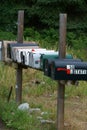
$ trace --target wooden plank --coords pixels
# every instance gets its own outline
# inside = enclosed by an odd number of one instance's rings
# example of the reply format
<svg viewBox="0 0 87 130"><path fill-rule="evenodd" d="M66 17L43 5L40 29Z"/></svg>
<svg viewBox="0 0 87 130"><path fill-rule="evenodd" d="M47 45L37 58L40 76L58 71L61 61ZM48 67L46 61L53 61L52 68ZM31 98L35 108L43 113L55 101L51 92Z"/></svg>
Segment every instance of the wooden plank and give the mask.
<svg viewBox="0 0 87 130"><path fill-rule="evenodd" d="M57 107L57 130L64 130L64 102L65 88L65 84L62 84L61 81L58 81L58 92ZM60 24L59 31L59 58L62 59L60 58L65 58L66 52L66 27L67 15L65 14L60 14L60 19L59 23L60 21L59 26Z"/></svg>
<svg viewBox="0 0 87 130"><path fill-rule="evenodd" d="M7 57L7 45L10 43L16 43L16 41L1 41L3 42L2 47L2 61L8 64L11 64L12 62L12 60L11 59Z"/></svg>
<svg viewBox="0 0 87 130"><path fill-rule="evenodd" d="M22 68L19 64L16 72L16 101L19 105L22 101ZM17 42L19 43L23 43L23 35L24 21L24 11L22 10L21 9L18 13L18 33Z"/></svg>

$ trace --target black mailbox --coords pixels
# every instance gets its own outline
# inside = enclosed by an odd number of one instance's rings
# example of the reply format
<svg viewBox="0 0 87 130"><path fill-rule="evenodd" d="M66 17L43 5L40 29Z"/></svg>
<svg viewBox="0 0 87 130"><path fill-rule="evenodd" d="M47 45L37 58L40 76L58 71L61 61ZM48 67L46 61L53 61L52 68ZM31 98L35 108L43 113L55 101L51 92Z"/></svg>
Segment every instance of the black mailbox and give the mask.
<svg viewBox="0 0 87 130"><path fill-rule="evenodd" d="M49 76L51 76L51 64L53 60L56 60L54 59L46 59L45 61L44 70L43 68L44 74L44 75Z"/></svg>
<svg viewBox="0 0 87 130"><path fill-rule="evenodd" d="M58 52L55 53L55 52L51 54L42 54L40 58L40 66L41 70L44 70L45 64L45 60L48 59L59 59L59 54L57 54ZM66 54L66 57L64 58L69 59L73 59L73 56L70 54Z"/></svg>
<svg viewBox="0 0 87 130"><path fill-rule="evenodd" d="M75 61L73 62L81 62L81 60L79 59L46 59L45 61L45 65L44 70L43 70L45 75L50 77L51 75L51 64L53 61L59 63L60 61L63 62L67 61L71 62Z"/></svg>
<svg viewBox="0 0 87 130"><path fill-rule="evenodd" d="M73 61L75 60L69 61L70 60L63 61L59 60L61 61L53 61L51 64L51 78L55 80L74 80L72 81L77 80L87 80L87 62Z"/></svg>

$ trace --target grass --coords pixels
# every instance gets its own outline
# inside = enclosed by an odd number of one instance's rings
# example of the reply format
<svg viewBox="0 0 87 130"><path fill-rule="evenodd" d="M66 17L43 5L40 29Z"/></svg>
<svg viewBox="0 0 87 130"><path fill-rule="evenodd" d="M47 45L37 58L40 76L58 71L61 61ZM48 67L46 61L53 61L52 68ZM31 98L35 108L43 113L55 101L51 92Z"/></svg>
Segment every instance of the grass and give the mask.
<svg viewBox="0 0 87 130"><path fill-rule="evenodd" d="M0 95L1 99L0 104L0 114L5 123L6 123L7 127L12 128L18 130L30 130L28 129L37 130L56 130L56 124L42 124L41 125L40 120L37 119L37 116L41 116L41 113L42 111L46 112L48 113L41 118L48 120L52 120L56 122L57 95L57 83L49 78L43 75L43 73L32 69L23 70L23 102L28 102L30 106L30 108L38 108L42 109L40 113L34 113L30 114L29 111L20 111L17 109L17 105L15 102L15 69L4 65L4 64L1 63L0 66L0 80ZM66 109L65 118L65 122L68 122L69 126L66 126L65 129L66 130L70 129L68 130L80 130L79 125L78 126L80 117L81 118L81 122L85 122L87 118L85 114L86 110L85 104L86 106L86 101L84 101L87 96L87 83L82 81L81 81L78 86L71 86L73 85L66 86L65 99L65 111ZM10 101L8 104L7 99L9 92L10 86L13 86L13 90ZM83 112L83 116L78 115L80 114L79 109L82 113L82 109L84 111L85 108L85 112ZM35 82L36 80L39 81L39 84L36 84ZM84 107L81 108L81 103L82 103ZM71 115L70 113L70 109L71 110L73 111ZM74 119L73 115L78 116ZM72 124L72 120L73 118L74 120L73 123ZM78 109L77 111L77 107L79 107ZM81 126L81 130L83 130L82 128ZM75 111L72 110L75 109ZM75 121L76 119L76 122L74 122Z"/></svg>
<svg viewBox="0 0 87 130"><path fill-rule="evenodd" d="M15 130L42 130L52 130L56 129L56 124L57 114L56 116L57 110L56 111L57 107L57 82L54 81L47 77L43 75L43 72L31 69L24 69L23 72L23 102L28 102L30 106L30 108L40 108L41 111L40 113L35 113L30 114L29 111L20 111L17 109L18 107L16 103L15 102L15 92L16 76L15 78L16 71L15 69L8 66L6 66L2 63L0 63L0 115L1 117L9 128L13 128ZM81 81L78 86L73 86L71 85L67 86L66 84L65 99L65 122L68 124L65 126L65 130L74 130L72 129L79 130L84 130L86 126L86 122L87 118L86 114L87 112L86 105L87 107L87 84L85 81ZM42 118L48 120L52 120L56 122L53 124L41 124L40 120L37 119L37 116L41 116L41 112L46 112L47 112L47 114L42 116ZM11 85L13 88L13 89L10 101L8 104L7 100L10 89ZM67 49L69 53L70 51L76 58L74 50ZM86 58L82 56L83 60L84 59ZM38 83L35 82L38 81Z"/></svg>

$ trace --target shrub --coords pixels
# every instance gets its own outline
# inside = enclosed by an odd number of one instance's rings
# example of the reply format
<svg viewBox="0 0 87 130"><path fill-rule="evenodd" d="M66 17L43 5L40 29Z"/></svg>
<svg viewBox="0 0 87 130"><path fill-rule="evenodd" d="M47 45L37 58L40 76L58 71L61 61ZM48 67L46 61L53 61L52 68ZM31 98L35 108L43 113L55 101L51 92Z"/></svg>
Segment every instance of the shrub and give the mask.
<svg viewBox="0 0 87 130"><path fill-rule="evenodd" d="M16 37L12 32L0 31L0 40L15 40L16 38Z"/></svg>

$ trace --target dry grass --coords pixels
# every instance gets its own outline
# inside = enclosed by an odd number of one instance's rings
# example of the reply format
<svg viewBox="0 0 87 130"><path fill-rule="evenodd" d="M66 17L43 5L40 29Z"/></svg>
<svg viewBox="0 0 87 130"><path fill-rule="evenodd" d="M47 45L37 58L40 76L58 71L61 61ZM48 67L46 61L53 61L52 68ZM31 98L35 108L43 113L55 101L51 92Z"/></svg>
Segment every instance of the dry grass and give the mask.
<svg viewBox="0 0 87 130"><path fill-rule="evenodd" d="M78 87L72 86L68 86L66 87L65 102L65 130L86 130L87 128L87 96L86 98L87 92L86 82L80 82L79 86ZM27 95L23 97L25 101L28 101L32 108L33 107L40 107L43 111L47 111L51 113L50 118L55 121L56 121L56 117L57 117L56 115L57 111L56 113L57 103L57 84L53 84L55 83L51 84L55 89L54 88L53 93L49 88L49 92L47 88L49 86L44 85L45 89L42 90L42 94L39 95L38 92L34 93L31 94L28 90L27 93ZM41 86L35 85L31 85L30 90L31 92L31 88L33 91L37 91ZM43 80L43 76L38 80ZM38 75L37 78L35 75L35 79L38 79Z"/></svg>
<svg viewBox="0 0 87 130"><path fill-rule="evenodd" d="M54 120L56 122L57 112L56 113L57 105L57 83L44 76L43 73L35 70L29 69L25 69L27 70L23 70L23 102L28 102L30 105L30 107L38 107L42 110L40 111L45 111L49 113L51 113L45 118ZM65 130L86 130L87 128L87 83L85 82L81 82L78 87L70 86L66 86L65 101ZM11 98L11 100L15 100L15 71L14 69L7 66L3 67L5 66L1 65L0 70L0 87L0 96L3 97L4 100L6 100L9 91L9 87L12 86L14 87L13 92ZM40 83L38 84L34 83L37 79ZM50 127L48 127L47 130L50 130ZM55 126L56 129L56 124L54 124Z"/></svg>

